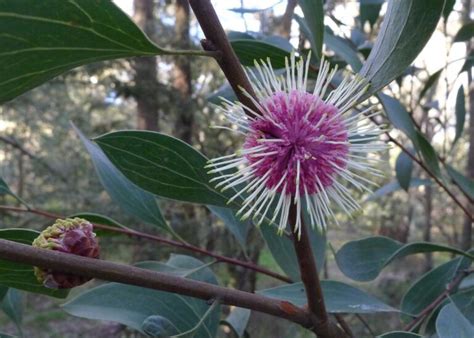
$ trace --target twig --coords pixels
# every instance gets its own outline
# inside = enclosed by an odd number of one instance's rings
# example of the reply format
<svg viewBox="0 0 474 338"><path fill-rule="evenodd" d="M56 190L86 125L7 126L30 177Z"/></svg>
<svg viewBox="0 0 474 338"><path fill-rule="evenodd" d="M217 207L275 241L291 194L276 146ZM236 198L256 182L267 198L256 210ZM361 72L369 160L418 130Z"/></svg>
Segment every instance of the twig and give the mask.
<svg viewBox="0 0 474 338"><path fill-rule="evenodd" d="M290 311L284 311L280 300L242 291L222 287L194 280L127 265L121 264L64 253L58 251L42 249L6 240L0 238L0 257L10 261L50 269L55 271L126 284L175 293L205 300L218 299L223 304L232 305L265 313L290 320L305 327L311 327L311 321L306 311L296 306Z"/></svg>
<svg viewBox="0 0 474 338"><path fill-rule="evenodd" d="M360 314L357 314L355 315L367 330L371 336L376 337L376 335L374 331L373 331L368 323Z"/></svg>
<svg viewBox="0 0 474 338"><path fill-rule="evenodd" d="M207 39L202 41L202 45L205 50L210 51L219 52L219 56L215 58L240 102L257 113L260 112L255 106L250 98L243 94L242 88L246 90L252 97L256 97L253 89L236 55L231 46L229 41L210 0L189 0L190 5Z"/></svg>
<svg viewBox="0 0 474 338"><path fill-rule="evenodd" d="M330 321L325 305L320 281L315 260L312 251L306 226L302 219L301 224L301 235L299 239L297 233L293 233L293 241L298 261L302 282L304 286L308 303L308 309L314 316L314 324L313 331L321 338L327 338L348 337L334 322ZM290 209L289 219L291 226L295 224L297 211L294 203Z"/></svg>
<svg viewBox="0 0 474 338"><path fill-rule="evenodd" d="M292 283L291 279L250 262L242 261L234 258L223 256L190 244L168 239L162 237L141 232L130 229L119 228L101 224L93 223L95 228L123 234L134 237L143 238L164 244L180 248L215 258L217 261L240 266L261 273L288 283ZM64 216L32 208L28 210L21 208L0 205L0 210L31 213L52 219L64 218Z"/></svg>
<svg viewBox="0 0 474 338"><path fill-rule="evenodd" d="M470 270L462 270L464 271L459 271L458 275L448 284L444 292L440 294L437 298L420 312L409 324L405 326L404 331L410 331L417 327L417 325L423 321L435 308L437 308L462 281L468 274L473 272Z"/></svg>
<svg viewBox="0 0 474 338"><path fill-rule="evenodd" d="M347 334L350 338L354 338L355 337L351 329L341 314L335 314L334 316L341 327Z"/></svg>

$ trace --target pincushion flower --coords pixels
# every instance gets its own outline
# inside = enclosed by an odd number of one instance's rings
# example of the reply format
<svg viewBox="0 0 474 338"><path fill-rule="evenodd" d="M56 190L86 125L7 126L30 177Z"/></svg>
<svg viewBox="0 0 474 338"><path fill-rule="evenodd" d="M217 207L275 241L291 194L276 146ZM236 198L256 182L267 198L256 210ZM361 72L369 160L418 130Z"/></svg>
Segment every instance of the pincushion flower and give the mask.
<svg viewBox="0 0 474 338"><path fill-rule="evenodd" d="M69 218L65 219L58 219L53 225L48 227L33 241L32 245L40 248L68 253L91 258L99 258L99 245L91 223L86 220L79 218ZM34 271L37 278L45 287L57 289L61 289L70 288L81 285L90 280L90 278L35 267Z"/></svg>
<svg viewBox="0 0 474 338"><path fill-rule="evenodd" d="M286 76L277 76L273 70L270 61L256 63L255 71L248 69L256 99L244 91L245 95L251 99L258 111L253 110L239 102L234 102L224 99L222 110L228 121L235 126L233 130L245 136L242 148L235 153L210 160L208 165L211 173L220 175L210 180L223 190L233 189L235 193L229 203L238 198L244 200L237 214L246 219L252 216L259 226L266 218L272 223L277 221L279 233L287 228L291 204L296 204L296 221L293 228L300 236L303 208L307 210L311 224L323 229L327 227L326 217L336 217L332 207L333 202L349 215L360 208L347 186L347 182L358 189L370 191L373 182L360 174L381 175L373 166L373 160L367 154L385 148L385 144L377 142L382 131L370 122L369 117L377 114L372 107L353 114L353 108L369 86L361 76L347 75L336 88L328 92L337 69L330 70L329 62L322 60L313 91L307 92L309 59L296 61L293 53L286 61Z"/></svg>

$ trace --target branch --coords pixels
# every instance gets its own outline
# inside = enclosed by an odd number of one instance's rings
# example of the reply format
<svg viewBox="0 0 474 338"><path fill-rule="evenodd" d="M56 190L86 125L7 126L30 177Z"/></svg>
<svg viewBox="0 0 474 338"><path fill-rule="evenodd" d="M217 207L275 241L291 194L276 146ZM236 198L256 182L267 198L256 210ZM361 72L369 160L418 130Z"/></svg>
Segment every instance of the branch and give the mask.
<svg viewBox="0 0 474 338"><path fill-rule="evenodd" d="M301 222L301 236L298 240L298 234L293 232L293 241L298 261L302 281L305 288L306 295L308 302L308 309L314 316L313 325L313 331L321 338L330 338L347 337L347 334L338 327L334 322L330 321L325 305L320 281L314 256L312 251L308 233L306 226L303 220ZM289 220L291 226L295 224L297 210L294 204L290 208Z"/></svg>
<svg viewBox="0 0 474 338"><path fill-rule="evenodd" d="M101 224L93 223L95 228L113 232L120 233L133 237L143 238L164 244L180 248L214 258L219 262L224 262L229 264L241 266L243 267L288 283L292 283L292 279L274 272L252 263L225 256L220 255L193 245L173 240L167 239L162 237L141 232L129 229L119 228ZM32 208L30 209L26 209L15 207L0 205L0 210L30 213L53 219L61 218L65 218L64 216Z"/></svg>
<svg viewBox="0 0 474 338"><path fill-rule="evenodd" d="M410 331L417 327L417 325L421 323L431 312L439 306L462 281L465 277L474 271L470 270L464 270L459 272L459 273L446 287L445 291L439 295L436 299L421 311L409 324L405 326L404 331Z"/></svg>
<svg viewBox="0 0 474 338"><path fill-rule="evenodd" d="M245 89L252 97L256 97L253 89L229 41L210 0L189 0L190 5L207 39L202 41L203 49L210 51L216 51L221 54L216 59L240 102L257 113L259 111L248 97L243 94L242 89Z"/></svg>
<svg viewBox="0 0 474 338"><path fill-rule="evenodd" d="M60 272L78 275L153 289L162 291L175 293L205 300L219 299L220 303L249 309L286 319L306 327L311 327L311 322L307 312L295 306L291 311L285 312L280 300L274 299L251 293L222 287L202 282L126 265L64 253L57 251L42 249L6 240L0 238L0 258L19 263L31 265Z"/></svg>

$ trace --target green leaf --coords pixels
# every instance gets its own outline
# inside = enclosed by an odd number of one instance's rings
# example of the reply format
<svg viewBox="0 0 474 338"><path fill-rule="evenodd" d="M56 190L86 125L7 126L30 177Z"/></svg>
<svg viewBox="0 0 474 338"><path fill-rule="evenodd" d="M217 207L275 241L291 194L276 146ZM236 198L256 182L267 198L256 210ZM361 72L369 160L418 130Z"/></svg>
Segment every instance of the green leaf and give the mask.
<svg viewBox="0 0 474 338"><path fill-rule="evenodd" d="M336 261L339 268L348 278L361 282L374 280L386 266L396 259L414 254L430 252L447 252L465 256L474 259L470 254L452 247L424 242L416 242L403 245L403 244L387 237L379 236L374 236L359 240L351 241L343 245L336 255Z"/></svg>
<svg viewBox="0 0 474 338"><path fill-rule="evenodd" d="M439 266L426 273L413 283L403 297L401 304L401 309L404 313L408 313L416 316L446 290L446 286L451 282L458 272L460 270L469 267L471 262L465 258L458 257Z"/></svg>
<svg viewBox="0 0 474 338"><path fill-rule="evenodd" d="M2 332L0 332L0 338L18 338L12 335L7 334Z"/></svg>
<svg viewBox="0 0 474 338"><path fill-rule="evenodd" d="M59 290L46 288L35 278L33 267L28 265L18 263L5 260L0 260L0 285L6 286L26 291L43 294L54 297L60 298L64 298L68 295L68 290ZM0 238L17 242L24 244L31 245L33 241L40 233L36 231L27 229L0 229Z"/></svg>
<svg viewBox="0 0 474 338"><path fill-rule="evenodd" d="M465 176L448 164L446 164L446 168L449 176L456 182L460 189L462 189L472 200L474 197L474 181L471 179Z"/></svg>
<svg viewBox="0 0 474 338"><path fill-rule="evenodd" d="M0 285L0 302L2 301L4 296L5 296L9 289L8 287Z"/></svg>
<svg viewBox="0 0 474 338"><path fill-rule="evenodd" d="M417 337L422 338L424 337L420 335L415 333L402 331L394 331L379 335L381 336L377 336L377 338L419 338Z"/></svg>
<svg viewBox="0 0 474 338"><path fill-rule="evenodd" d="M381 8L385 0L360 0L360 18L361 26L363 27L365 23L365 22L369 22L370 26L373 27L377 20L378 19Z"/></svg>
<svg viewBox="0 0 474 338"><path fill-rule="evenodd" d="M302 10L304 15L304 19L308 27L310 34L306 37L310 40L311 48L317 58L321 60L322 54L322 50L324 35L324 13L323 0L299 0L298 2Z"/></svg>
<svg viewBox="0 0 474 338"><path fill-rule="evenodd" d="M462 26L456 34L454 38L454 42L462 42L469 41L474 35L474 21L471 21Z"/></svg>
<svg viewBox="0 0 474 338"><path fill-rule="evenodd" d="M13 197L19 202L25 206L28 207L28 204L21 198L16 194L12 192L12 191L4 180L0 177L0 196L3 195L9 195Z"/></svg>
<svg viewBox="0 0 474 338"><path fill-rule="evenodd" d="M62 306L67 313L75 316L92 319L118 322L143 333L145 324L145 329L150 329L150 325L158 322L150 316L159 316L171 322L176 331L172 334L182 334L194 328L206 314L210 307L206 301L171 293L133 286L115 283L108 283L86 291ZM173 255L166 263L154 262L144 262L136 265L140 267L214 284L217 284L216 277L206 264L192 257L180 255ZM220 313L220 306L216 306L195 333L194 337L215 337L219 323Z"/></svg>
<svg viewBox="0 0 474 338"><path fill-rule="evenodd" d="M471 324L463 315L456 306L455 304L451 303L443 307L438 316L436 323L436 330L439 338L450 338L454 337L459 338L470 338L474 337L474 328Z"/></svg>
<svg viewBox="0 0 474 338"><path fill-rule="evenodd" d="M250 320L251 310L237 307L233 307L230 312L230 313L222 323L232 329L235 334L238 338L244 337L246 328L248 324L249 318Z"/></svg>
<svg viewBox="0 0 474 338"><path fill-rule="evenodd" d="M152 337L167 338L178 333L173 324L167 319L161 316L155 315L146 318L142 325L142 329L145 334Z"/></svg>
<svg viewBox="0 0 474 338"><path fill-rule="evenodd" d="M292 240L287 234L279 235L276 230L276 226L264 224L259 229L273 257L277 263L285 273L288 276L293 280L297 281L301 279L298 262L294 248L294 245ZM322 272L321 268L324 264L326 248L326 234L320 232L315 228L308 231L313 252L314 257L316 261L316 264ZM304 214L306 224L311 225L306 214Z"/></svg>
<svg viewBox="0 0 474 338"><path fill-rule="evenodd" d="M19 332L20 336L22 336L22 330L21 325L22 327L23 313L23 300L22 293L18 290L13 288L9 288L1 303L1 308L6 315L14 322Z"/></svg>
<svg viewBox="0 0 474 338"><path fill-rule="evenodd" d="M389 0L387 10L378 35L373 48L366 62L361 70L361 74L372 84L365 98L378 91L397 77L412 63L427 43L435 29L442 13L444 5L444 0L405 0L401 1Z"/></svg>
<svg viewBox="0 0 474 338"><path fill-rule="evenodd" d="M126 212L137 217L142 220L150 224L156 225L164 229L168 230L169 226L162 215L155 196L152 194L140 188L131 182L117 169L98 146L89 140L73 125L73 128L79 136L86 149L90 155L94 165L97 174L103 186L110 196L112 200L116 203Z"/></svg>
<svg viewBox="0 0 474 338"><path fill-rule="evenodd" d="M28 0L17 1L0 0L0 74L0 103L10 100L17 96L74 67L98 61L125 57L163 54L167 52L151 42L128 17L111 0L50 0L46 1Z"/></svg>
<svg viewBox="0 0 474 338"><path fill-rule="evenodd" d="M424 163L434 175L441 177L441 172L437 155L433 147L419 131L415 129L412 119L406 110L399 101L394 98L384 94L379 94L378 96L391 123L403 132L409 137L416 149L420 154Z"/></svg>
<svg viewBox="0 0 474 338"><path fill-rule="evenodd" d="M353 71L358 71L362 68L362 63L359 57L357 50L353 45L351 41L340 37L335 35L327 26L324 35L324 39L327 47L333 51L345 61L352 67Z"/></svg>
<svg viewBox="0 0 474 338"><path fill-rule="evenodd" d="M386 195L394 192L401 189L402 188L399 183L400 182L394 181L392 181L383 186L375 191L372 195L368 197L366 201L372 201L378 198L382 197ZM409 186L411 188L427 185L431 185L431 181L429 179L411 178Z"/></svg>
<svg viewBox="0 0 474 338"><path fill-rule="evenodd" d="M402 151L397 158L395 168L396 172L396 176L399 184L405 191L409 190L412 173L413 167L413 162L411 158L406 153Z"/></svg>
<svg viewBox="0 0 474 338"><path fill-rule="evenodd" d="M328 312L333 313L366 313L389 312L398 312L398 310L382 302L376 298L368 294L361 290L347 284L341 282L329 280L322 280L321 285L326 307ZM265 296L290 302L297 306L306 306L307 300L303 284L300 282L292 284L286 285L259 291L256 292Z"/></svg>
<svg viewBox="0 0 474 338"><path fill-rule="evenodd" d="M234 211L230 209L226 208L219 207L213 206L208 206L209 210L219 217L223 221L227 228L236 238L241 246L245 249L247 236L249 230L252 225L250 221L242 221L236 216Z"/></svg>
<svg viewBox="0 0 474 338"><path fill-rule="evenodd" d="M463 132L465 123L466 109L465 101L464 86L463 88L462 84L457 93L455 108L456 122L455 137L453 142L453 146L454 146L461 136Z"/></svg>
<svg viewBox="0 0 474 338"><path fill-rule="evenodd" d="M285 68L285 57L291 56L289 52L274 45L263 41L247 39L243 40L232 40L231 44L242 65L252 67L255 65L254 61L266 60L270 57L273 69Z"/></svg>
<svg viewBox="0 0 474 338"><path fill-rule="evenodd" d="M419 97L419 101L423 98L428 91L438 80L441 74L444 69L442 68L431 75L430 75L428 79L424 85L420 93Z"/></svg>
<svg viewBox="0 0 474 338"><path fill-rule="evenodd" d="M456 0L446 0L444 9L443 10L443 18L446 22L449 16L452 11L455 4Z"/></svg>
<svg viewBox="0 0 474 338"><path fill-rule="evenodd" d="M190 146L178 139L159 133L147 131L120 131L106 134L95 139L97 143L116 167L131 181L143 189L162 197L196 203L227 207L227 197L217 191L209 184L209 179L213 177L207 174L205 168L207 159L201 154Z"/></svg>

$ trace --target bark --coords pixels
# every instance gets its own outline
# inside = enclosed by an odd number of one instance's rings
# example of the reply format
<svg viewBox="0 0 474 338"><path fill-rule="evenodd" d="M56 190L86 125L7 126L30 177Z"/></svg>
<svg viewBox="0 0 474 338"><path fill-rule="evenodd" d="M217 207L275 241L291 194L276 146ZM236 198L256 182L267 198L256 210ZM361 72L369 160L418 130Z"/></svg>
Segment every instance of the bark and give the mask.
<svg viewBox="0 0 474 338"><path fill-rule="evenodd" d="M469 144L468 159L466 169L466 176L472 180L474 179L474 112L473 114L474 106L474 86L472 70L468 70L468 111L469 127L467 131L469 133L468 140ZM471 248L473 243L472 236L472 223L469 216L465 215L461 240L461 249L467 250ZM471 10L471 0L464 0L463 3L464 8L463 19L463 23L466 23L470 21L469 15ZM472 41L468 41L466 50L466 54L468 56L473 47ZM471 216L474 212L474 206L468 201L467 207L471 214Z"/></svg>
<svg viewBox="0 0 474 338"><path fill-rule="evenodd" d="M431 242L432 217L432 208L433 194L432 187L428 184L425 188L425 227L423 233L423 241L427 242ZM425 262L424 271L430 271L433 267L433 261L431 253L425 253Z"/></svg>
<svg viewBox="0 0 474 338"><path fill-rule="evenodd" d="M177 119L175 123L175 133L178 138L188 143L192 143L194 122L191 97L192 93L191 72L191 66L189 57L183 56L176 56L173 72L173 86L179 94L180 102L178 109ZM175 44L177 49L189 49L190 45L190 10L188 0L176 0L175 7L175 16L176 20L175 27L175 36L176 40Z"/></svg>
<svg viewBox="0 0 474 338"><path fill-rule="evenodd" d="M284 13L280 20L280 24L278 28L278 33L283 37L287 39L290 39L291 35L291 27L295 8L297 4L297 0L288 0L286 8Z"/></svg>
<svg viewBox="0 0 474 338"><path fill-rule="evenodd" d="M134 81L135 79L135 85L132 91L132 94L136 101L137 105L137 126L139 129L154 130L158 130L159 124L159 110L158 91L159 83L157 77L157 62L156 57L143 57L132 60L132 66L135 72ZM155 7L153 0L134 0L134 19L136 23L150 38L156 34L154 13Z"/></svg>

